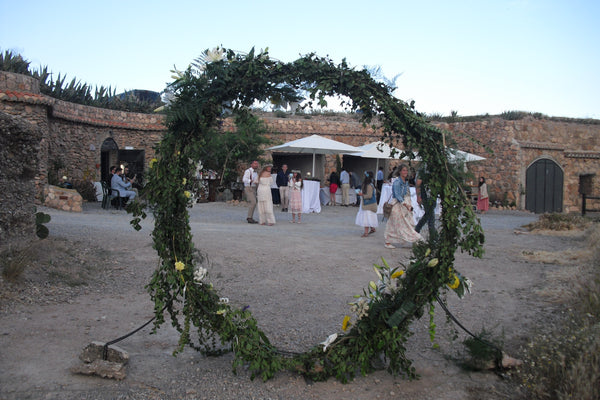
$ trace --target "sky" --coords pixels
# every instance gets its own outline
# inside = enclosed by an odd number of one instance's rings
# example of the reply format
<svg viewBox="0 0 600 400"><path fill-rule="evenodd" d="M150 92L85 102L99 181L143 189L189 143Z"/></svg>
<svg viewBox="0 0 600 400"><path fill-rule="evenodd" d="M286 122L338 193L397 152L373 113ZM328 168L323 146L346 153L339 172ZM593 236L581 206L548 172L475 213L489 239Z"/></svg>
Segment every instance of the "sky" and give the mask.
<svg viewBox="0 0 600 400"><path fill-rule="evenodd" d="M600 119L600 2L596 0L383 0L379 1L331 0L276 1L258 0L196 1L180 0L175 2L146 0L62 1L0 0L0 50L21 54L35 69L45 65L51 71L93 86L110 86L120 92L132 89L163 90L172 79L172 68L184 69L206 49L219 46L244 52L268 48L271 57L287 63L309 53L330 57L337 65L344 59L355 68L378 66L389 80L397 75L395 96L407 102L414 101L419 112L447 116L454 112L462 116L489 114L494 115L507 111L537 112L550 116Z"/></svg>

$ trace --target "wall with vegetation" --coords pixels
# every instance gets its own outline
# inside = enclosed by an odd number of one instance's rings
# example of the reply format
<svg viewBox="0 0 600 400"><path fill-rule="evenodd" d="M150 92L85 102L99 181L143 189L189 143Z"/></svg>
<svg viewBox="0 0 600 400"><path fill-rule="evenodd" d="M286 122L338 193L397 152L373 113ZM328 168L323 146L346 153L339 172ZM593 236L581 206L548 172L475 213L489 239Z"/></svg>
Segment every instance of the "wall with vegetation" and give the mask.
<svg viewBox="0 0 600 400"><path fill-rule="evenodd" d="M580 210L581 200L578 190L580 175L593 174L593 189L596 196L600 195L600 120L575 120L527 115L517 119L485 116L464 118L456 117L451 121L432 121L435 125L449 132L448 145L486 157L486 160L467 164L474 177L485 176L488 182L491 200L524 208L525 174L527 167L540 158L551 158L564 170L564 211L573 212ZM97 180L100 176L100 150L105 139L113 138L120 148L144 149L147 163L154 155L153 146L159 141L165 129L163 115L133 113L89 107L53 99L39 93L39 81L28 76L0 71L0 111L23 118L42 132L37 159L38 163L34 180L39 192L48 179L48 169L57 163L62 164L72 178ZM379 139L381 133L359 123L355 116L344 114L290 114L278 112L261 114L271 132L267 135L277 144L317 133L352 145L359 146ZM335 167L335 157L326 157L326 171ZM225 121L223 129L233 129L232 121Z"/></svg>

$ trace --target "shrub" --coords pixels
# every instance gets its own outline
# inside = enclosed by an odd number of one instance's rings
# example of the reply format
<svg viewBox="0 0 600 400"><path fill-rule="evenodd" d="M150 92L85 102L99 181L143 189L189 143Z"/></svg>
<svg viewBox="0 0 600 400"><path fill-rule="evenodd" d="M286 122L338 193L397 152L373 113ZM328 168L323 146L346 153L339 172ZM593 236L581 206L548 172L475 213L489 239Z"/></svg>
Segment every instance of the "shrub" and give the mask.
<svg viewBox="0 0 600 400"><path fill-rule="evenodd" d="M597 267L600 256L600 225L596 224L588 232L587 245L595 250L588 265L574 285L568 310L563 315L563 323L553 324L553 328L536 335L524 351L523 364L517 373L529 399L600 399L600 271Z"/></svg>
<svg viewBox="0 0 600 400"><path fill-rule="evenodd" d="M73 183L73 187L82 197L86 201L93 202L97 201L96 194L96 189L93 183L89 181L83 180L75 180Z"/></svg>
<svg viewBox="0 0 600 400"><path fill-rule="evenodd" d="M524 227L531 231L536 229L543 230L549 230L562 231L578 229L584 229L590 225L591 221L588 219L577 214L549 213L541 215L538 221L525 225Z"/></svg>
<svg viewBox="0 0 600 400"><path fill-rule="evenodd" d="M31 247L27 247L23 249L9 249L0 255L0 264L2 267L2 275L5 280L13 282L17 280L23 273L28 265L32 262L33 258Z"/></svg>

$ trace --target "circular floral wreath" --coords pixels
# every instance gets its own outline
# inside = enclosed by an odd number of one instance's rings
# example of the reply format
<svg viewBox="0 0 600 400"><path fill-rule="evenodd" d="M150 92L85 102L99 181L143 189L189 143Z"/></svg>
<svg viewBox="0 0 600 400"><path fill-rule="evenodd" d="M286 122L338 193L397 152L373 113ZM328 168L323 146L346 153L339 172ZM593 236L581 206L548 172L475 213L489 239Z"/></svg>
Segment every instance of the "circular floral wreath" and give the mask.
<svg viewBox="0 0 600 400"><path fill-rule="evenodd" d="M426 306L432 311L436 296L450 288L462 296L470 282L454 269L454 255L458 248L475 256L481 256L484 237L481 228L458 182L454 179L445 155L442 131L428 123L413 107L393 96L393 88L374 79L368 71L351 69L344 60L338 66L328 59L309 54L291 63L284 63L270 58L267 51L241 53L219 48L205 51L186 71L175 71L174 82L168 85L173 97L166 109L167 131L156 149L157 157L151 162L145 191L147 204L133 204L133 224L138 230L146 209L151 209L155 219L152 237L160 262L147 288L154 303L155 318L154 331L165 322L165 310L181 335L175 354L188 345L203 352L212 354L228 351L234 352L233 370L247 364L252 378L259 376L266 380L282 369L293 370L313 380L323 380L333 376L343 382L353 378L357 372L366 374L374 370L372 359L384 355L389 373L417 377L411 362L405 355L405 343L411 334L409 327L412 321L421 317ZM392 267L385 260L374 268L377 280L371 281L350 307L354 317L346 316L341 323L341 332L335 333L305 353L292 354L279 350L260 329L249 310L235 308L219 295L207 279L207 271L196 263L187 209L191 204L189 185L199 159L200 150L207 135L213 134L223 116L233 113L239 122L252 118L250 108L256 100L298 102L300 93L306 93L309 107L315 102L320 106L326 105L326 96L341 96L351 100L342 104L350 111L361 111L361 121L382 132L382 139L392 144L401 141L406 150L416 150L428 169L428 186L432 196L441 198L442 207L441 227L436 239L414 245L409 263L405 266Z"/></svg>

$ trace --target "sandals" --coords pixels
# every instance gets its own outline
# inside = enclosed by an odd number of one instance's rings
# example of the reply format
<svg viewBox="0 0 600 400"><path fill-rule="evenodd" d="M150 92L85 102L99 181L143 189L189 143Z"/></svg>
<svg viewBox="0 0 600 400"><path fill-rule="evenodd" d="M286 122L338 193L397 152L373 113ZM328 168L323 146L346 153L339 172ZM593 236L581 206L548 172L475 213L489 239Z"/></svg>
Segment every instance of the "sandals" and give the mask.
<svg viewBox="0 0 600 400"><path fill-rule="evenodd" d="M372 227L368 233L368 235L375 233L377 231L374 229Z"/></svg>
<svg viewBox="0 0 600 400"><path fill-rule="evenodd" d="M360 236L362 237L368 237L369 233L365 233Z"/></svg>

